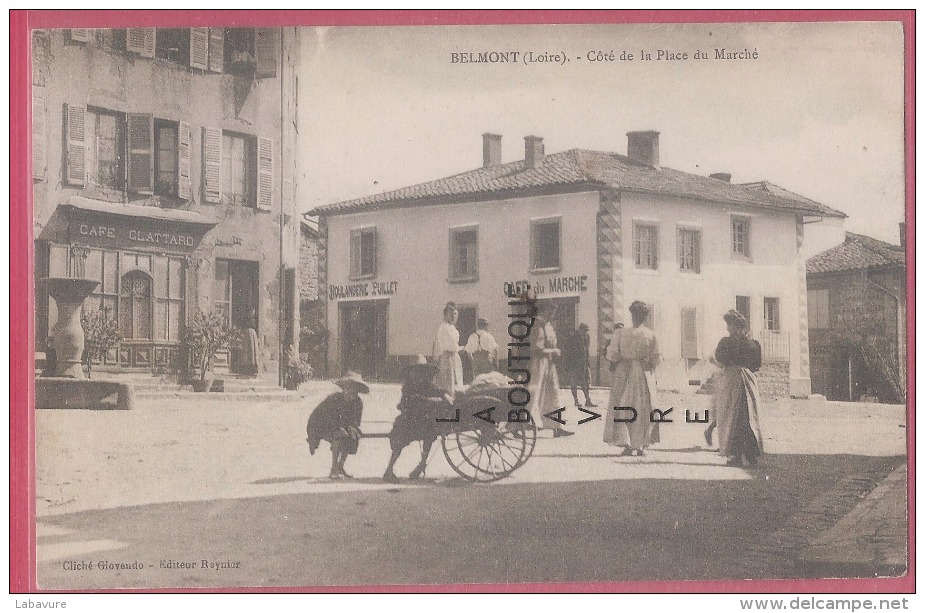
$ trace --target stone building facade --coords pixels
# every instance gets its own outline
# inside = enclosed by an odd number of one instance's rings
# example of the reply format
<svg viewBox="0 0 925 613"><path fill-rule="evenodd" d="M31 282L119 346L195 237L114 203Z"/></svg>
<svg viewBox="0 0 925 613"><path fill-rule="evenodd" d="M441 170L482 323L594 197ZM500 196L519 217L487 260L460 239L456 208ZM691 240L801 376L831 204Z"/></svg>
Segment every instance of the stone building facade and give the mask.
<svg viewBox="0 0 925 613"><path fill-rule="evenodd" d="M187 322L197 310L221 312L235 327L256 329L261 378L277 382L281 349L297 339L299 218L296 191L297 76L299 65L299 34L295 28L138 28L110 29L35 30L33 34L33 187L36 293L36 351L42 351L56 316L54 301L41 291L41 277L76 276L101 282L84 307L102 309L118 322L122 342L94 369L144 372L175 371L184 367L179 342ZM217 370L237 371L245 358L236 350L221 355Z"/></svg>
<svg viewBox="0 0 925 613"><path fill-rule="evenodd" d="M900 232L902 245L894 245L859 234L847 233L842 244L822 252L809 259L807 265L809 341L813 392L824 395L831 400L855 401L876 399L885 402L905 402L907 380L906 365L906 251L904 241L905 232L903 227Z"/></svg>

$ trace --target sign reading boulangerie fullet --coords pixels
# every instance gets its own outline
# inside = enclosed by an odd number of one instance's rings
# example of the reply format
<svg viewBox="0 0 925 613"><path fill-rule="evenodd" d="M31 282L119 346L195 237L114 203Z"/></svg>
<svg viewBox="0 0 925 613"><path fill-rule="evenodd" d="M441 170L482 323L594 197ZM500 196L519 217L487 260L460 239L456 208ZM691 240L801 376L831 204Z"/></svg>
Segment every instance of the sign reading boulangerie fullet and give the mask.
<svg viewBox="0 0 925 613"><path fill-rule="evenodd" d="M156 248L167 251L193 251L201 238L201 231L194 226L172 222L139 218L125 218L117 216L87 215L74 215L69 222L70 242L105 247L134 248Z"/></svg>

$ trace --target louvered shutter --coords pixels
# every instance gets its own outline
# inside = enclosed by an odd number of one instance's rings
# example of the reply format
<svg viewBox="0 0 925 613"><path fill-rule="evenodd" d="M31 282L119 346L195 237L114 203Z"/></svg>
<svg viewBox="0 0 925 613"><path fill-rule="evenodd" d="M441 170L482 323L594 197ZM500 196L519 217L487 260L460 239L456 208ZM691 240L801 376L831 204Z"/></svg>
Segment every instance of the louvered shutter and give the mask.
<svg viewBox="0 0 925 613"><path fill-rule="evenodd" d="M126 46L128 51L137 53L143 57L153 58L155 53L156 28L128 28L127 33Z"/></svg>
<svg viewBox="0 0 925 613"><path fill-rule="evenodd" d="M223 72L224 48L224 28L209 28L208 70L219 73Z"/></svg>
<svg viewBox="0 0 925 613"><path fill-rule="evenodd" d="M128 161L127 165L128 177L128 190L140 193L153 193L154 167L154 158L153 151L154 141L153 118L151 114L127 114L128 138Z"/></svg>
<svg viewBox="0 0 925 613"><path fill-rule="evenodd" d="M32 151L33 179L45 179L46 163L46 124L45 101L42 96L34 92L32 103Z"/></svg>
<svg viewBox="0 0 925 613"><path fill-rule="evenodd" d="M71 28L70 31L70 39L74 41L83 42L90 42L90 29L84 28Z"/></svg>
<svg viewBox="0 0 925 613"><path fill-rule="evenodd" d="M86 185L86 148L87 138L86 134L87 112L85 105L75 105L65 104L65 113L66 163L65 178L66 182L73 185Z"/></svg>
<svg viewBox="0 0 925 613"><path fill-rule="evenodd" d="M263 210L271 210L273 202L274 173L273 146L273 139L258 138L257 155L257 208Z"/></svg>
<svg viewBox="0 0 925 613"><path fill-rule="evenodd" d="M217 128L204 127L202 135L203 168L202 179L204 201L211 203L221 203L221 175L222 153L222 130Z"/></svg>
<svg viewBox="0 0 925 613"><path fill-rule="evenodd" d="M697 309L691 308L681 308L681 358L699 359L698 326Z"/></svg>
<svg viewBox="0 0 925 613"><path fill-rule="evenodd" d="M180 121L178 129L178 197L189 200L192 196L191 181L191 153L190 149L191 141L191 132L189 124Z"/></svg>
<svg viewBox="0 0 925 613"><path fill-rule="evenodd" d="M379 251L378 238L378 231L374 228L366 231L371 234L371 240L370 238L372 253L372 270L367 272L375 277L378 273L378 255Z"/></svg>
<svg viewBox="0 0 925 613"><path fill-rule="evenodd" d="M209 28L190 28L190 67L205 70L208 68L209 54Z"/></svg>
<svg viewBox="0 0 925 613"><path fill-rule="evenodd" d="M256 28L256 78L275 78L277 69L277 32L275 28Z"/></svg>
<svg viewBox="0 0 925 613"><path fill-rule="evenodd" d="M361 263L361 258L362 254L361 249L362 230L351 230L350 239L350 277L354 279L360 277Z"/></svg>

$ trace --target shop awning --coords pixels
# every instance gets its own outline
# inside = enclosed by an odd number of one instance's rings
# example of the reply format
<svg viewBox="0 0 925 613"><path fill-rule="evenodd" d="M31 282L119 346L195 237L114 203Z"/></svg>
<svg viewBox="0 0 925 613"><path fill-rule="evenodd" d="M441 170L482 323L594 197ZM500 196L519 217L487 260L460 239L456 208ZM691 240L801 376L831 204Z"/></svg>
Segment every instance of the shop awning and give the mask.
<svg viewBox="0 0 925 613"><path fill-rule="evenodd" d="M79 196L70 196L58 206L99 213L122 216L132 218L139 218L210 227L217 225L218 221L206 217L197 212L177 209L170 209L132 204L115 203Z"/></svg>

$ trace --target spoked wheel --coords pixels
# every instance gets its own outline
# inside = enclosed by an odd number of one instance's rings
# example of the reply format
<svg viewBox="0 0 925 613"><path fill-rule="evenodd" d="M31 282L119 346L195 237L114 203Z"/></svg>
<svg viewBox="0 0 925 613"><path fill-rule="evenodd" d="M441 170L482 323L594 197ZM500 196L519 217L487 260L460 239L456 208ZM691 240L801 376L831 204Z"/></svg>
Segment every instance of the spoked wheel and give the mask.
<svg viewBox="0 0 925 613"><path fill-rule="evenodd" d="M495 481L508 476L525 463L532 454L536 440L536 427L532 422L524 423L511 423L504 422L494 425L486 424L475 429L454 431L445 435L442 441L444 454L451 467L462 477L472 481L487 482Z"/></svg>

